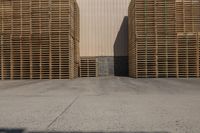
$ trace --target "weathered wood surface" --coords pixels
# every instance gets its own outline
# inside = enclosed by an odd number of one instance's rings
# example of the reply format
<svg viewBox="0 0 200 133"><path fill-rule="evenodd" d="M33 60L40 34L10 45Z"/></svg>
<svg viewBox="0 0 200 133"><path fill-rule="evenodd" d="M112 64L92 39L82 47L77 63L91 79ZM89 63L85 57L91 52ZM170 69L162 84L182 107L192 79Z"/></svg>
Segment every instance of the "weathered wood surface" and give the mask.
<svg viewBox="0 0 200 133"><path fill-rule="evenodd" d="M129 7L129 71L130 69L129 76L137 78L151 78L184 77L184 78L191 77L199 77L199 63L200 59L199 54L199 50L200 42L199 44L200 21L200 0L132 0Z"/></svg>
<svg viewBox="0 0 200 133"><path fill-rule="evenodd" d="M1 58L0 67L1 71L0 74L2 79L64 79L73 78L78 76L78 71L79 45L79 9L77 4L75 0L8 0L1 0L0 7L0 54Z"/></svg>

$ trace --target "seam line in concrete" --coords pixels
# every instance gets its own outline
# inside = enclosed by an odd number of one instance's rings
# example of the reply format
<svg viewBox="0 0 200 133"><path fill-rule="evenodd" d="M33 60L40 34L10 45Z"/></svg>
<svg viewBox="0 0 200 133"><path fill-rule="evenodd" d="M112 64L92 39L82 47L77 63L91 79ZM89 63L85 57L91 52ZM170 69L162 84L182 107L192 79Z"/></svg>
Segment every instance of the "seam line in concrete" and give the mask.
<svg viewBox="0 0 200 133"><path fill-rule="evenodd" d="M71 105L69 105L56 117L47 127L47 129L53 125L59 118L60 117L66 112L69 110L72 105L76 102L80 95L74 98L74 100L69 104Z"/></svg>

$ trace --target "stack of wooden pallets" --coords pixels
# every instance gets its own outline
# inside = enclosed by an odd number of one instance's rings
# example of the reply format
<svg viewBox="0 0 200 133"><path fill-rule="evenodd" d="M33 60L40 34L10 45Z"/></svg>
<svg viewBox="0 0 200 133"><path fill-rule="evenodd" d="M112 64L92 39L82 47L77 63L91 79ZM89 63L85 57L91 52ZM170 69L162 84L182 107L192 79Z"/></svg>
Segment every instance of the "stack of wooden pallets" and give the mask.
<svg viewBox="0 0 200 133"><path fill-rule="evenodd" d="M79 73L80 57L79 51L80 51L79 43L80 41L80 13L79 8L77 4L73 5L75 6L75 9L74 14L75 12L74 16L75 15L74 19L75 27L74 40L75 46L74 50L75 49L74 54L75 60L74 58L74 63L75 67L74 65L75 70L74 68L75 77L78 77Z"/></svg>
<svg viewBox="0 0 200 133"><path fill-rule="evenodd" d="M137 78L146 78L150 77L154 78L159 77L199 77L199 42L200 22L200 0L132 0L129 7L129 71L130 69L129 76Z"/></svg>
<svg viewBox="0 0 200 133"><path fill-rule="evenodd" d="M200 67L199 63L200 59L199 53L200 47L199 39L200 27L200 1L198 0L180 0L176 2L177 8L176 17L177 15L177 24L176 22L177 30L177 37L178 57L178 69L179 77L199 77L199 73Z"/></svg>
<svg viewBox="0 0 200 133"><path fill-rule="evenodd" d="M97 59L96 57L81 57L80 66L80 77L96 77L98 76L98 72Z"/></svg>
<svg viewBox="0 0 200 133"><path fill-rule="evenodd" d="M79 11L78 6L75 0L7 0L1 0L0 7L0 54L1 58L0 67L1 71L0 74L2 79L65 79L74 78L78 76L77 64L75 61L75 57L78 58L79 52L78 46L79 42L79 35L76 33L79 33L79 16Z"/></svg>
<svg viewBox="0 0 200 133"><path fill-rule="evenodd" d="M178 69L179 77L199 77L199 48L200 44L198 40L200 39L198 33L181 33L177 35L178 53Z"/></svg>

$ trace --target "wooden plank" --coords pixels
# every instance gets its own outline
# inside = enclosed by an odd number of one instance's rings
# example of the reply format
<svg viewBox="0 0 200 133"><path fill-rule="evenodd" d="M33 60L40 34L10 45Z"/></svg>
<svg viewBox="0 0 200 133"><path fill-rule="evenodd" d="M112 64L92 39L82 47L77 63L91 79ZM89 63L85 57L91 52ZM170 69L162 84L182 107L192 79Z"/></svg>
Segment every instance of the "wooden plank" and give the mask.
<svg viewBox="0 0 200 133"><path fill-rule="evenodd" d="M3 1L1 1L1 13L0 11L1 17L1 27L0 25L1 29L1 47L0 45L1 49L1 78L3 81L4 77L4 66L3 61L4 63L3 58L3 23L4 25L3 20Z"/></svg>
<svg viewBox="0 0 200 133"><path fill-rule="evenodd" d="M32 1L30 1L29 8L30 19L29 17L30 21L29 25L30 31L30 35L29 36L30 42L29 46L30 58L29 56L30 60L30 79L33 79L33 71L32 67L33 65L32 52L32 23L31 14L32 12L31 11Z"/></svg>

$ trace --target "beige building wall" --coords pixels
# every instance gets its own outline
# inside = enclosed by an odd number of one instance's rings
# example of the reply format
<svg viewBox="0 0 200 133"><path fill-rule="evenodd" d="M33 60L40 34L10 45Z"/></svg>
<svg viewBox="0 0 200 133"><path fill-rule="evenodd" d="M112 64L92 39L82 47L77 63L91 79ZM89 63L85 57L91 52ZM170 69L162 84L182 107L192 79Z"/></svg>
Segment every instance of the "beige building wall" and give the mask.
<svg viewBox="0 0 200 133"><path fill-rule="evenodd" d="M83 56L127 56L128 34L128 22L127 18L128 12L128 7L130 0L77 0L80 10L80 55Z"/></svg>

